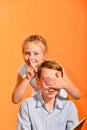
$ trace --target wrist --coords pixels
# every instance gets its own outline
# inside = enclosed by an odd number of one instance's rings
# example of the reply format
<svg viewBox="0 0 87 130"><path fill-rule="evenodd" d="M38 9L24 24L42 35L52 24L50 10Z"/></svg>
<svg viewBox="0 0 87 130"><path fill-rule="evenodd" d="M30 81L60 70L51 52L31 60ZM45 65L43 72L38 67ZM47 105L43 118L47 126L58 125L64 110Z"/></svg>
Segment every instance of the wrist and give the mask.
<svg viewBox="0 0 87 130"><path fill-rule="evenodd" d="M30 82L31 79L26 76L24 79L26 82Z"/></svg>
<svg viewBox="0 0 87 130"><path fill-rule="evenodd" d="M64 90L65 88L66 92L70 86L69 87L69 83L66 82L63 87Z"/></svg>

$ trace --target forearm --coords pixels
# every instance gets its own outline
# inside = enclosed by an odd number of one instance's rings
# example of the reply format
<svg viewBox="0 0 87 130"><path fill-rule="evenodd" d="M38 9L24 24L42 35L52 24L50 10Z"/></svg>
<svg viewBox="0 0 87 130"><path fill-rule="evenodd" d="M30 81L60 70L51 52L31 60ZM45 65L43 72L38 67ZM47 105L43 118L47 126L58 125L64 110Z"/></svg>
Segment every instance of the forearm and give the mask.
<svg viewBox="0 0 87 130"><path fill-rule="evenodd" d="M69 95L75 99L79 99L81 97L81 93L79 89L71 82L67 82L65 86L64 85L64 89L69 93Z"/></svg>
<svg viewBox="0 0 87 130"><path fill-rule="evenodd" d="M79 99L81 95L80 91L77 87L70 79L64 69L63 74L63 78L65 81L66 82L64 88L70 95L71 96L75 99Z"/></svg>
<svg viewBox="0 0 87 130"><path fill-rule="evenodd" d="M23 80L14 90L12 96L12 102L16 104L20 102L21 101L23 97L27 87L29 84L29 80L27 78L23 79Z"/></svg>

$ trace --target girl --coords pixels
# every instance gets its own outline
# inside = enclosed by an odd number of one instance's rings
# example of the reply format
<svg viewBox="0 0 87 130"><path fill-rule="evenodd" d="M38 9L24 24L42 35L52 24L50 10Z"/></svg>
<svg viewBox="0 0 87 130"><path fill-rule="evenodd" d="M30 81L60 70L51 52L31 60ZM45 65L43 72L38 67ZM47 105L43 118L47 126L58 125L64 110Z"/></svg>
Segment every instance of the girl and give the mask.
<svg viewBox="0 0 87 130"><path fill-rule="evenodd" d="M23 45L22 50L25 63L26 64L22 65L18 71L17 79L16 83L12 96L12 102L15 103L19 103L22 99L26 90L26 89L30 82L30 86L31 85L33 89L33 94L31 95L34 95L38 93L40 91L37 88L36 80L35 75L37 71L37 69L40 65L42 62L46 60L47 47L47 43L45 39L41 36L37 35L30 35L23 43ZM56 87L57 86L61 88L60 93L59 95L63 98L67 98L67 91L73 98L78 99L80 98L80 91L78 89L72 82L69 78L64 69L63 70L63 78L62 78L56 83ZM55 82L54 79L51 81ZM48 76L48 80L49 82L49 78ZM56 76L58 76L57 74Z"/></svg>

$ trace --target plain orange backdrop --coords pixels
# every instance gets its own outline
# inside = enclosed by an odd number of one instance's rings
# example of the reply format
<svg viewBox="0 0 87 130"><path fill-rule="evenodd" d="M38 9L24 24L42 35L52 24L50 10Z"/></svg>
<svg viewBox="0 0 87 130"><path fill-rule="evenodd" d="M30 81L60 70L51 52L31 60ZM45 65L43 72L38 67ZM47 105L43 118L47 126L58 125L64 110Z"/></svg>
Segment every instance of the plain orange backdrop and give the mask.
<svg viewBox="0 0 87 130"><path fill-rule="evenodd" d="M87 0L0 0L0 130L16 130L17 116L18 111L20 103L18 104L14 104L11 102L11 98L12 92L14 88L16 80L17 72L20 66L24 63L21 50L21 46L23 41L28 35L33 34L39 34L43 36L48 42L48 54L50 58L59 62L65 69L71 79L77 86L81 91L82 95L80 100L75 100L70 97L70 99L74 101L76 104L79 111L79 118L82 119L83 117L87 117L87 62ZM28 87L28 88L25 95L23 100L31 95L32 91L31 87ZM83 126L83 130L87 130L87 120Z"/></svg>

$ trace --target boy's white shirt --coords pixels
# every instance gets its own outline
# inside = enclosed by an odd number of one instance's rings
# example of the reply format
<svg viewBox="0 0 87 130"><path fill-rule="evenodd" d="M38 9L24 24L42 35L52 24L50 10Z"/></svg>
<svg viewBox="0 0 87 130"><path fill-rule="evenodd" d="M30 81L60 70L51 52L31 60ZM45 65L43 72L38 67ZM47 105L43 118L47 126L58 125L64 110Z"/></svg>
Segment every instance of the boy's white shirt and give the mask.
<svg viewBox="0 0 87 130"><path fill-rule="evenodd" d="M26 76L26 72L29 67L30 66L28 66L25 64L23 65L19 68L18 73L22 78L25 78ZM33 89L32 97L33 96L39 93L38 89L36 89L36 81L35 76L30 82L31 85ZM61 96L63 98L67 98L67 93L64 89L60 89L59 96ZM64 68L63 69L64 71Z"/></svg>

